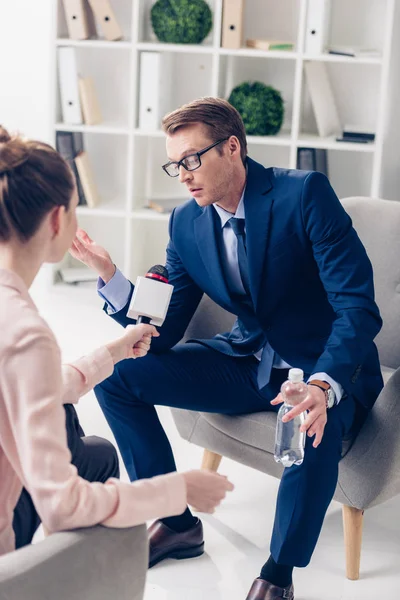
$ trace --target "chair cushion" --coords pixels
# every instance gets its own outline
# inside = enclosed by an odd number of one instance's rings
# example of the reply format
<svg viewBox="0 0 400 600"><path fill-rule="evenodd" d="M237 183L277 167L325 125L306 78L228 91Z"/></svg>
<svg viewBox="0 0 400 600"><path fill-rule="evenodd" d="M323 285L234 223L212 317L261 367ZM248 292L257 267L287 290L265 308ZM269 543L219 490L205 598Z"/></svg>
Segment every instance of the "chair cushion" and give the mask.
<svg viewBox="0 0 400 600"><path fill-rule="evenodd" d="M210 413L202 413L202 417L216 429L237 440L247 445L252 446L272 454L274 452L276 419L276 413L270 412L258 412L260 413L247 414L236 416L232 416Z"/></svg>

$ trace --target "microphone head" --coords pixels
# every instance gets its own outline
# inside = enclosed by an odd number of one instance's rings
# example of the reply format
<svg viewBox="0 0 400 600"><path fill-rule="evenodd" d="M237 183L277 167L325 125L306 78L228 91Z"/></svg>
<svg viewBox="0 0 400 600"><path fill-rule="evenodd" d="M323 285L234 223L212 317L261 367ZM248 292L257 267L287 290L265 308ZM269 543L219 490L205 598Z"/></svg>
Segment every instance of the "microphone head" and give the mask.
<svg viewBox="0 0 400 600"><path fill-rule="evenodd" d="M145 276L147 278L154 279L161 282L169 284L168 283L168 278L169 276L168 271L165 266L159 265L155 265L149 269Z"/></svg>

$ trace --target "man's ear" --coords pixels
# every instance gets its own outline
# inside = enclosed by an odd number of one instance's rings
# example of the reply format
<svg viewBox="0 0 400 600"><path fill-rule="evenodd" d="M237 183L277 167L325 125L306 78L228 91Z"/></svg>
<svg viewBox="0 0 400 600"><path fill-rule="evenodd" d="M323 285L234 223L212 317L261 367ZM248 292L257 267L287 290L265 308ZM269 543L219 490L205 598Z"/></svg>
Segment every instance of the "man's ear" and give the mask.
<svg viewBox="0 0 400 600"><path fill-rule="evenodd" d="M64 216L65 211L65 207L61 205L62 206L57 206L53 208L50 214L50 222L52 230L52 236L53 240L59 233L62 225L62 220Z"/></svg>
<svg viewBox="0 0 400 600"><path fill-rule="evenodd" d="M232 155L236 153L240 153L240 144L239 139L235 136L232 135L229 139L228 142L229 153Z"/></svg>

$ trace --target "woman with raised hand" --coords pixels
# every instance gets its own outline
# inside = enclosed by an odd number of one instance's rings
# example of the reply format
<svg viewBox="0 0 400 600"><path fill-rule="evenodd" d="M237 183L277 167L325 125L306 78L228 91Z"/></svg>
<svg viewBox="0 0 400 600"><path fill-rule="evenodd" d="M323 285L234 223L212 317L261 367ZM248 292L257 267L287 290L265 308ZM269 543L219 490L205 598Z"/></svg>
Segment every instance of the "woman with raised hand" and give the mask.
<svg viewBox="0 0 400 600"><path fill-rule="evenodd" d="M233 487L226 478L210 472L192 471L182 474L175 473L129 483L120 482L116 453L110 443L98 438L84 438L72 404L99 382L110 376L116 363L122 360L146 356L152 337L160 334L150 325L127 326L122 336L72 364L62 366L60 351L52 331L37 311L28 291L43 262L59 262L72 243L77 229L76 210L78 199L74 178L67 164L53 148L45 144L10 135L0 126L0 374L0 555L29 543L40 522L51 532L101 524L112 527L129 527L151 519L181 514L188 502L201 511L211 512Z"/></svg>

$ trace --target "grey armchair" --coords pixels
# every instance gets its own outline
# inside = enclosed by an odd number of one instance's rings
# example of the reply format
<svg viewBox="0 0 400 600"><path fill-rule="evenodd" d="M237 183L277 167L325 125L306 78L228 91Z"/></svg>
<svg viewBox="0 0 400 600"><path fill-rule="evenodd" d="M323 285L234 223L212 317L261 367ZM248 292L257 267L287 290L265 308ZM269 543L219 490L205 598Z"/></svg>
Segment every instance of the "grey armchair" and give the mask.
<svg viewBox="0 0 400 600"><path fill-rule="evenodd" d="M114 598L121 600L142 600L143 596L148 564L148 538L145 524L137 527L125 529L114 529L98 526L91 528L53 534L43 541L0 557L0 600L107 600Z"/></svg>
<svg viewBox="0 0 400 600"><path fill-rule="evenodd" d="M346 555L346 574L349 579L359 579L362 530L364 510L381 503L400 493L400 257L400 202L358 197L343 199L343 205L353 220L354 225L369 254L374 270L376 297L384 322L383 328L376 339L385 385L372 410L353 444L348 451L344 447L344 457L340 463L338 483L334 498L343 504L343 514ZM239 462L276 477L281 477L282 470L273 459L276 414L266 412L240 416L229 416L172 409L173 417L179 432L183 438L204 448L203 467L217 470L222 456L226 456ZM216 305L208 298L204 297L184 337L208 338L219 332L230 330L234 317Z"/></svg>

